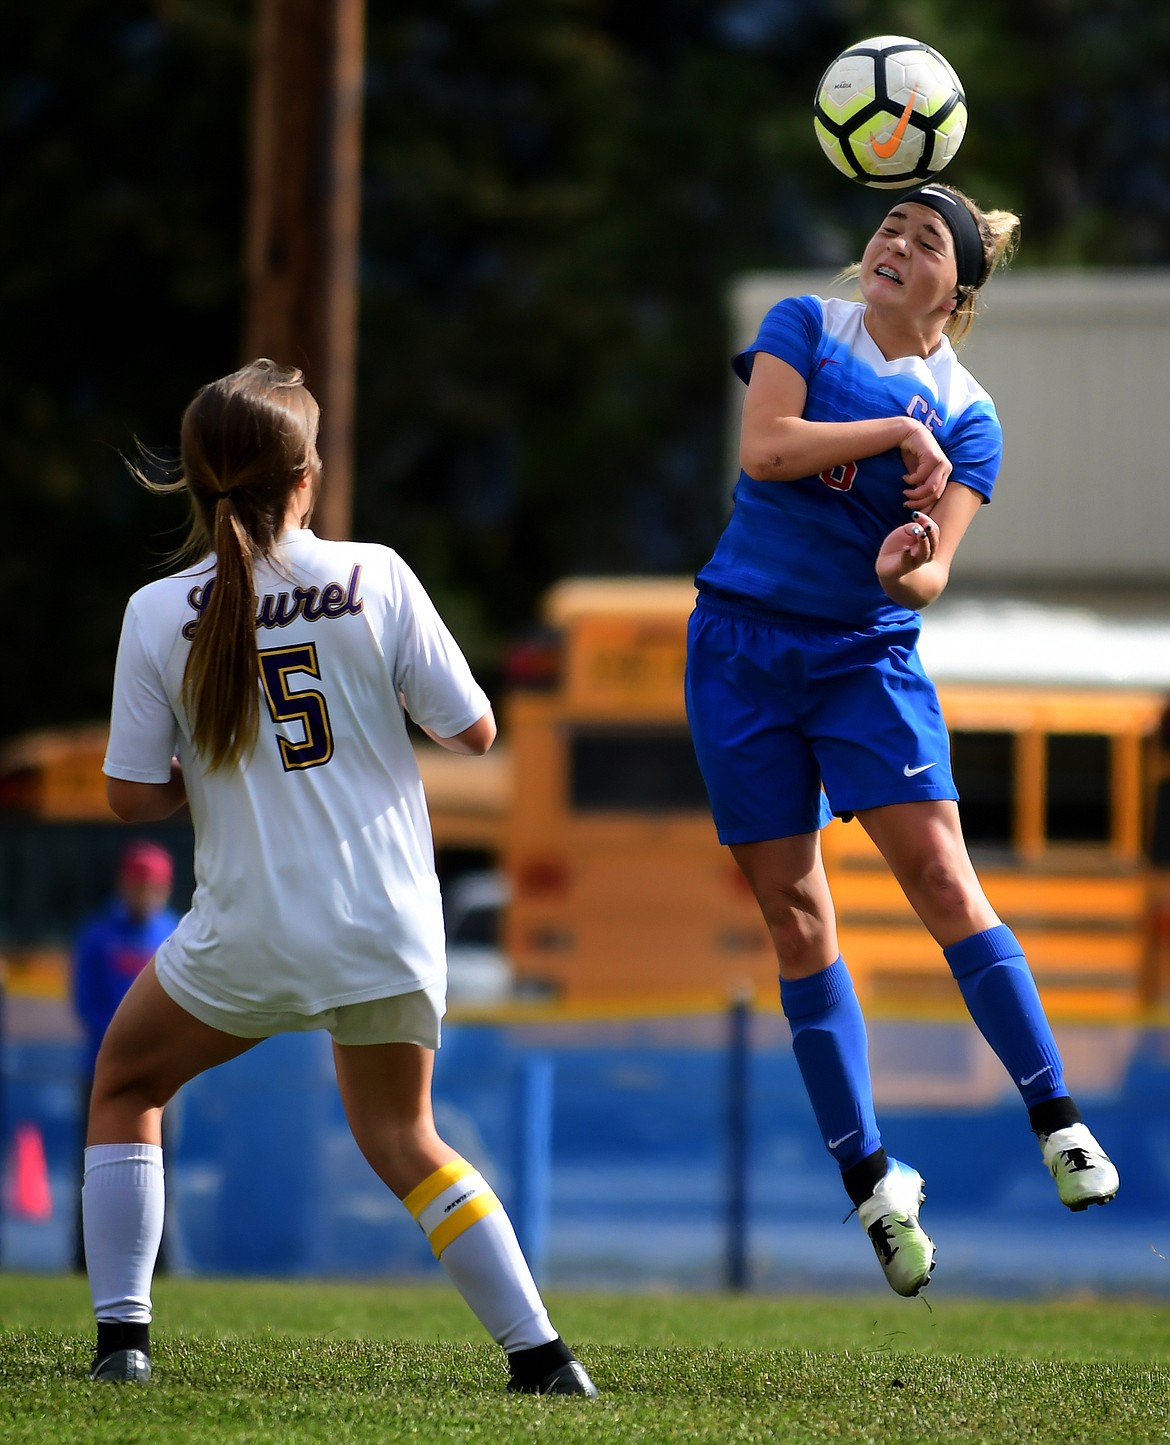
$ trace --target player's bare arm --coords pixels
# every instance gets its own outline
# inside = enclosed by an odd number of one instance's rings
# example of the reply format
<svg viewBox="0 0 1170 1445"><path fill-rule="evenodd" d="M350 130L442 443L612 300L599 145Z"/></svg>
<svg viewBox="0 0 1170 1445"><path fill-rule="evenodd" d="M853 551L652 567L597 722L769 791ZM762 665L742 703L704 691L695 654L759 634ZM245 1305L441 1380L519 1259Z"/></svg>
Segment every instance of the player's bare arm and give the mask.
<svg viewBox="0 0 1170 1445"><path fill-rule="evenodd" d="M924 608L940 596L949 581L950 567L960 542L983 502L978 493L956 482L947 486L930 515L920 511L913 514L909 521L894 529L884 540L875 565L875 571L883 588L891 600L916 610Z"/></svg>
<svg viewBox="0 0 1170 1445"><path fill-rule="evenodd" d="M172 763L171 778L163 783L147 783L111 777L106 778L107 799L111 809L120 820L130 823L143 823L163 820L171 816L186 804L187 798L181 766L176 758Z"/></svg>
<svg viewBox="0 0 1170 1445"><path fill-rule="evenodd" d="M907 466L905 500L909 508L928 509L940 497L950 473L950 464L934 436L922 423L906 415L846 422L810 422L801 415L808 394L805 380L791 365L763 351L756 354L744 404L739 463L748 476L760 481L788 481L811 476L827 469L898 448Z"/></svg>
<svg viewBox="0 0 1170 1445"><path fill-rule="evenodd" d="M490 710L469 727L456 734L449 737L440 736L428 728L423 727L423 731L435 742L449 751L471 755L483 755L490 749L496 737L497 730L493 712Z"/></svg>

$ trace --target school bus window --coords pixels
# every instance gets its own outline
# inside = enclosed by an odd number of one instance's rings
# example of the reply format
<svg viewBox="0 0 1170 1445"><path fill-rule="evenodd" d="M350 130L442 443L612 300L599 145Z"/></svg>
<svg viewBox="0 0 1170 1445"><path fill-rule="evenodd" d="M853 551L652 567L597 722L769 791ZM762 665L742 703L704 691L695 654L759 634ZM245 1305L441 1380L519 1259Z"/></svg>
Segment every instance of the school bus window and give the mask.
<svg viewBox="0 0 1170 1445"><path fill-rule="evenodd" d="M1107 843L1111 836L1112 797L1111 782L1111 741L1108 736L1097 734L1050 734L1047 740L1048 773L1045 834L1053 843Z"/></svg>
<svg viewBox="0 0 1170 1445"><path fill-rule="evenodd" d="M568 737L570 802L573 809L580 812L626 811L688 812L707 807L707 798L686 727L625 727L578 727L571 730Z"/></svg>
<svg viewBox="0 0 1170 1445"><path fill-rule="evenodd" d="M1008 732L954 731L952 735L952 764L967 840L973 846L1003 848L1012 847L1016 773L1014 735Z"/></svg>
<svg viewBox="0 0 1170 1445"><path fill-rule="evenodd" d="M1170 868L1170 777L1159 782L1155 790L1150 827L1150 862L1161 868Z"/></svg>

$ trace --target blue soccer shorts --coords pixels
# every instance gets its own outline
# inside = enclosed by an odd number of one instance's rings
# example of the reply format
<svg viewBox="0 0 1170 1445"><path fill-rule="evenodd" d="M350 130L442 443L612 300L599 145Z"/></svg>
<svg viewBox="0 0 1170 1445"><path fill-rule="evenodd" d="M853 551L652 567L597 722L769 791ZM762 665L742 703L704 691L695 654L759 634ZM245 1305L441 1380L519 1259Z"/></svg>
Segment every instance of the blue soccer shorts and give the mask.
<svg viewBox="0 0 1170 1445"><path fill-rule="evenodd" d="M916 651L917 628L846 631L837 625L758 611L735 600L701 594L689 623L686 692L687 719L721 843L736 844L806 834L824 826L834 816L907 801L957 799L950 763L950 742L934 686L923 670Z"/></svg>

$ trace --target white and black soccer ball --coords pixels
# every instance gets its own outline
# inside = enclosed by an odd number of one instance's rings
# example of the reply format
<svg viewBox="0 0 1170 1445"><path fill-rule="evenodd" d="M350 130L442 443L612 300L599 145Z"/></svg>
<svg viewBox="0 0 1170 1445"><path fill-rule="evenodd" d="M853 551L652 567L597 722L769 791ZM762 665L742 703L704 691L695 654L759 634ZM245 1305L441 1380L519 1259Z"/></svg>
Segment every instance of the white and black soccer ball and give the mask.
<svg viewBox="0 0 1170 1445"><path fill-rule="evenodd" d="M968 125L965 93L955 70L937 50L913 38L887 35L864 40L844 51L829 65L817 89L813 124L821 147L837 169L853 180L872 187L903 188L936 175L956 156Z"/></svg>

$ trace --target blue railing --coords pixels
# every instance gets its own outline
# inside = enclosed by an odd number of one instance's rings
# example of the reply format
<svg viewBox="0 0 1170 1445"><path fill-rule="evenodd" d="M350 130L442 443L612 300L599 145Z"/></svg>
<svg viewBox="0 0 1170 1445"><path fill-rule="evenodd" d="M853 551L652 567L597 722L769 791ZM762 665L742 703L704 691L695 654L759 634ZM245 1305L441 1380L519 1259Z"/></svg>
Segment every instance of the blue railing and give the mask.
<svg viewBox="0 0 1170 1445"><path fill-rule="evenodd" d="M541 1279L565 1286L885 1290L879 1270L815 1130L781 1018L740 1006L725 1014L614 1020L493 1023L448 1021L435 1075L439 1131L495 1182ZM1113 1205L1073 1216L1059 1206L1017 1096L971 1025L881 1021L870 1026L875 1088L887 1148L919 1168L927 1180L926 1222L939 1246L939 1264L933 1291L1052 1293L1087 1289L1170 1293L1170 1030L1110 1027L1058 1029L1075 1094L1121 1171L1123 1187ZM359 1155L345 1127L325 1035L276 1038L189 1085L174 1110L168 1160L171 1266L191 1272L315 1276L420 1276L436 1269L426 1242ZM10 1037L3 1055L5 1214L0 1223L0 1264L9 1269L69 1269L81 1142L74 1045ZM14 1143L21 1127L36 1130L52 1200L52 1216L38 1220L21 1211Z"/></svg>

